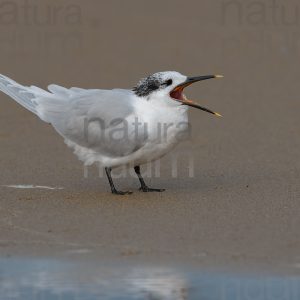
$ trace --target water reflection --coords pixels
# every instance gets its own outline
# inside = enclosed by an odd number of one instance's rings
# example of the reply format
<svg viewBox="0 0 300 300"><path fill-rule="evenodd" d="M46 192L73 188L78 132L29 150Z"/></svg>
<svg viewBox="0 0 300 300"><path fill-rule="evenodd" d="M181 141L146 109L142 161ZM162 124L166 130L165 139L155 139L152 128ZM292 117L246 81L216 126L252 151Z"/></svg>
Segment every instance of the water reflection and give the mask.
<svg viewBox="0 0 300 300"><path fill-rule="evenodd" d="M55 260L43 260L1 259L0 264L0 299L11 300L19 299L26 300L56 300L60 299L75 300L83 299L88 300L100 299L123 300L136 299L155 300L179 300L190 299L194 300L227 299L233 300L237 299L274 300L292 300L300 299L300 277L262 277L208 273L192 270L156 267L140 267L129 265L96 264L91 262L86 263L69 261L63 262Z"/></svg>

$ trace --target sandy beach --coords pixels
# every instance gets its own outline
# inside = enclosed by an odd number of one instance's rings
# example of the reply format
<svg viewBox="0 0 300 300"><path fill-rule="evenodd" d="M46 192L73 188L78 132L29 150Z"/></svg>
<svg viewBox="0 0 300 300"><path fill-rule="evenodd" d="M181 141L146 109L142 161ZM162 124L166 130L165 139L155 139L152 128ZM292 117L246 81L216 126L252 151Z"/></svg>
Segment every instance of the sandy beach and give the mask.
<svg viewBox="0 0 300 300"><path fill-rule="evenodd" d="M0 26L1 73L25 85L35 85L45 88L50 83L87 88L132 88L141 77L158 71L176 70L188 75L224 74L224 79L201 82L185 91L190 98L222 114L224 118L216 118L201 111L190 109L192 140L182 143L174 152L178 163L175 172L171 154L160 161L159 175L145 178L151 186L167 189L164 193L140 193L137 178L129 176L115 179L117 187L133 190L133 195L120 197L111 194L106 178L100 176L97 167L84 168L54 129L20 106L2 93L0 98L0 255L5 256L68 256L75 253L98 259L127 257L142 260L188 261L208 265L246 264L267 265L299 271L300 255L300 217L299 200L300 196L299 81L300 76L299 45L300 21L292 18L291 7L298 7L294 1L279 2L278 7L293 21L288 25L278 12L276 21L267 13L263 19L253 19L251 8L240 1L231 6L225 1L192 1L187 5L179 1L129 1L112 1L106 4L91 0L86 2L63 0L59 13L47 21L45 11L51 8L51 0L33 6L39 19L24 15L20 7L15 21ZM61 189L15 188L10 185L29 185L51 187ZM269 14L271 9L266 2L261 1Z"/></svg>

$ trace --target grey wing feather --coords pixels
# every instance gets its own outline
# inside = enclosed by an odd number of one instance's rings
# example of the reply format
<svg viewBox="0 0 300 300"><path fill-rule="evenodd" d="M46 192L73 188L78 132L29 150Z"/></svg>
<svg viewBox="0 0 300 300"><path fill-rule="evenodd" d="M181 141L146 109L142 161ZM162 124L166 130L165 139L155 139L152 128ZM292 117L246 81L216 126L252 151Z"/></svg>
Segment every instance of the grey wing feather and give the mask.
<svg viewBox="0 0 300 300"><path fill-rule="evenodd" d="M110 156L122 156L130 154L140 148L145 142L147 135L143 132L137 132L134 123L137 117L133 103L134 102L132 92L125 90L86 90L79 92L77 96L70 99L67 106L65 106L66 110L60 109L54 112L48 108L45 113L48 114L48 118L57 131L67 139L81 146L94 150L95 152Z"/></svg>
<svg viewBox="0 0 300 300"><path fill-rule="evenodd" d="M19 84L6 76L0 74L0 90L8 95L24 107L40 117L44 121L52 124L55 129L66 139L80 146L88 148L100 153L113 156L118 155L125 155L134 152L144 144L147 137L144 132L137 133L132 123L137 118L133 103L136 99L131 91L119 89L111 90L103 90L93 89L87 90L73 87L69 89L56 85L48 85L49 92L34 86L27 87Z"/></svg>

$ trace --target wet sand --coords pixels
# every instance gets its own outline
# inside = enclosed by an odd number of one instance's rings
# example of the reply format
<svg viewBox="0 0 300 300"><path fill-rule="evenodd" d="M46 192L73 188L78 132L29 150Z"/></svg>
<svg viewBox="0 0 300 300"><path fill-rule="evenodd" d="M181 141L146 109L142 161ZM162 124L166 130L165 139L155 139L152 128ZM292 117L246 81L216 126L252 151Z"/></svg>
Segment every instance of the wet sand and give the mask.
<svg viewBox="0 0 300 300"><path fill-rule="evenodd" d="M269 265L299 269L300 257L300 219L299 200L300 196L299 81L300 76L299 45L296 41L300 33L299 24L286 25L285 20L277 19L276 25L268 13L263 21L250 19L251 9L240 1L238 8L226 6L226 1L192 1L186 7L180 1L150 2L132 1L128 4L117 0L103 5L93 0L86 6L77 1L62 1L61 14L50 24L46 23L45 10L52 5L50 0L37 5L37 14L46 24L42 25L30 18L31 25L22 26L21 10L17 22L0 26L1 72L23 84L45 87L54 82L62 85L95 88L132 87L140 77L160 70L177 70L188 75L225 74L225 79L200 83L188 89L186 94L200 103L221 113L224 118L215 118L205 113L191 109L192 140L184 143L174 151L179 157L177 178L171 177L172 166L169 155L161 161L160 178L145 178L150 186L166 188L166 192L159 194L145 194L138 191L138 179L128 177L115 180L117 185L122 189L131 188L135 194L122 197L111 195L106 178L99 178L97 168L89 168L88 178L84 177L83 166L65 145L62 139L53 129L3 94L0 95L0 255L64 256L76 253L87 257L106 258L124 257L145 260L191 261L206 264L227 264L231 263ZM58 190L9 188L4 185L36 185L64 188ZM67 12L71 3L79 8L80 18L70 23ZM286 0L278 5L287 11L299 4ZM187 165L193 158L194 176L189 177ZM68 34L74 34L74 40L69 40ZM269 14L271 8L263 2Z"/></svg>

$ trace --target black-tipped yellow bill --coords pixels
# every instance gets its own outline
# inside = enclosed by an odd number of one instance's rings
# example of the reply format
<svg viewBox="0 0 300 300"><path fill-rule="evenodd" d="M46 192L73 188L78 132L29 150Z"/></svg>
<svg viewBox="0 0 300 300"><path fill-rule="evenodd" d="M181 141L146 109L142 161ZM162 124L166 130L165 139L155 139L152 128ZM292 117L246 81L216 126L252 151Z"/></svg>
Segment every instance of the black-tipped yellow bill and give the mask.
<svg viewBox="0 0 300 300"><path fill-rule="evenodd" d="M186 81L181 84L177 86L170 92L170 96L175 100L181 102L182 104L190 106L207 112L216 115L214 116L222 117L219 113L211 111L211 110L200 105L191 100L187 99L183 93L184 88L192 84L193 83L204 80L216 78L223 78L223 76L221 75L206 75L204 76L188 77Z"/></svg>

